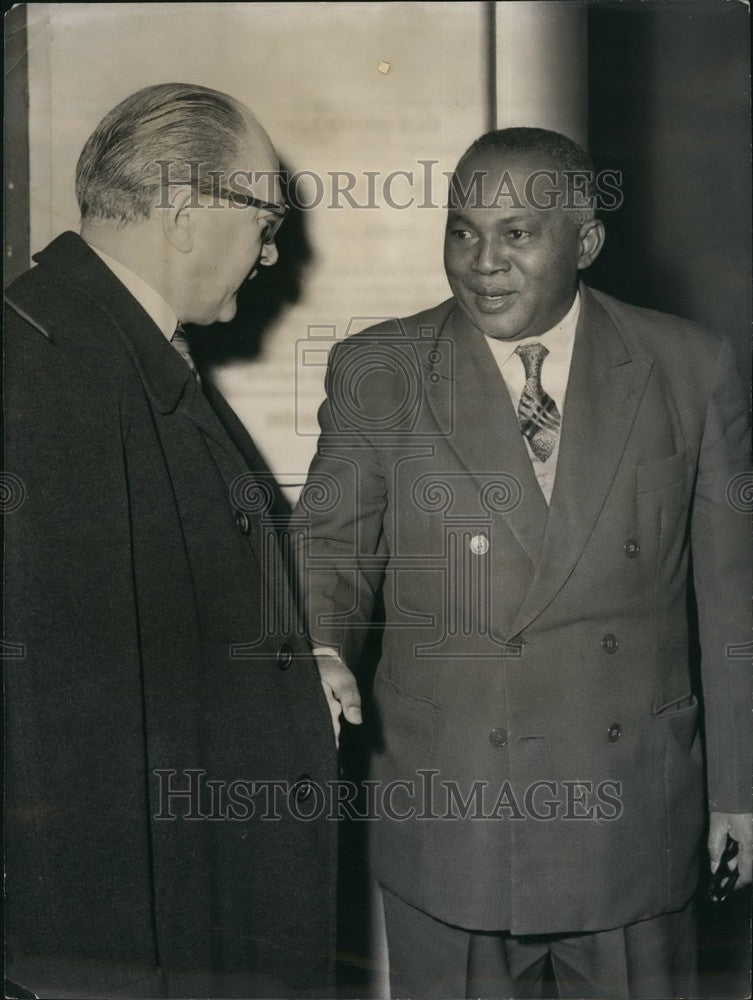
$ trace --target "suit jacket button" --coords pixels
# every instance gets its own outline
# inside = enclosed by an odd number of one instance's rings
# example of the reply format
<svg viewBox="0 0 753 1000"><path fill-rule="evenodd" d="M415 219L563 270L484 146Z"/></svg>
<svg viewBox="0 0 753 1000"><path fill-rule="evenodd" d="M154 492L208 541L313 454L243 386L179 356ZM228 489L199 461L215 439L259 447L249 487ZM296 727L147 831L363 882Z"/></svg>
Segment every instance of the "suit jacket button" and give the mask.
<svg viewBox="0 0 753 1000"><path fill-rule="evenodd" d="M471 552L475 555L485 555L489 548L489 541L485 534L476 534L470 540L469 545Z"/></svg>
<svg viewBox="0 0 753 1000"><path fill-rule="evenodd" d="M285 670L289 668L293 660L293 651L291 647L288 643L282 643L277 650L275 657L277 665L281 670Z"/></svg>
<svg viewBox="0 0 753 1000"><path fill-rule="evenodd" d="M625 542L624 549L625 555L629 558L634 558L640 553L640 545L637 539L631 538Z"/></svg>
<svg viewBox="0 0 753 1000"><path fill-rule="evenodd" d="M604 635L601 641L602 647L606 653L611 654L615 653L619 644L615 635L609 633Z"/></svg>
<svg viewBox="0 0 753 1000"><path fill-rule="evenodd" d="M241 533L248 536L251 527L251 523L247 513L241 510L237 510L235 513L235 518L236 524Z"/></svg>
<svg viewBox="0 0 753 1000"><path fill-rule="evenodd" d="M622 726L618 723L614 723L609 727L607 736L609 741L613 743L617 742L621 738L622 734Z"/></svg>
<svg viewBox="0 0 753 1000"><path fill-rule="evenodd" d="M489 741L494 748L499 748L507 746L508 739L508 735L506 730L502 728L494 728L489 734Z"/></svg>

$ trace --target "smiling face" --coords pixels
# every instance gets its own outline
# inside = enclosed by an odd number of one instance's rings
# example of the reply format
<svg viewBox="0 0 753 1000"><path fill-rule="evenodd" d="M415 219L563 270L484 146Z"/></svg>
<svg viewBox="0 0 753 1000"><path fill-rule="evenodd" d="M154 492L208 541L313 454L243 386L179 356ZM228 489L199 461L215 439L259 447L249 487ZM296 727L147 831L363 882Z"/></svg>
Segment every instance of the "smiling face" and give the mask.
<svg viewBox="0 0 753 1000"><path fill-rule="evenodd" d="M222 196L210 209L211 197L206 195L204 207L193 210L194 240L191 252L188 278L189 298L186 321L201 325L231 321L237 312L237 293L245 281L254 277L258 266L272 266L278 258L277 248L270 236L272 225L277 218L274 212L249 205L239 205ZM222 182L223 189L231 188L229 178L235 171L242 172L236 186L263 202L282 203L279 177L274 175L280 170L276 154L266 134L254 120L248 122L248 137L242 142L235 162ZM248 171L253 175L249 182Z"/></svg>
<svg viewBox="0 0 753 1000"><path fill-rule="evenodd" d="M542 334L557 324L570 309L577 287L577 272L595 260L603 241L603 226L594 220L578 226L572 213L561 207L561 199L546 198L543 193L556 187L540 178L533 190L527 182L536 171L557 169L557 165L533 155L485 150L470 155L459 167L457 175L464 191L471 188L466 207L451 207L448 214L444 255L447 278L457 302L475 327L488 336L509 341ZM554 208L534 207L526 196L532 193L532 199L539 207L555 201ZM481 177L481 186L474 191L472 177Z"/></svg>

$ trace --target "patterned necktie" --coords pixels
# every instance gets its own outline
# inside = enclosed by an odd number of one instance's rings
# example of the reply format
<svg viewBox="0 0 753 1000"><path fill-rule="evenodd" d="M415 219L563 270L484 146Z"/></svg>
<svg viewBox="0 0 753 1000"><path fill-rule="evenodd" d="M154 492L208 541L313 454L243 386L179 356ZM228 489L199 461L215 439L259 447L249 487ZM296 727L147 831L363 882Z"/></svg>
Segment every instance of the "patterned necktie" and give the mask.
<svg viewBox="0 0 753 1000"><path fill-rule="evenodd" d="M554 450L560 429L561 417L555 402L542 388L541 373L544 359L550 352L541 342L528 345L520 346L514 351L521 359L524 367L526 382L518 407L518 418L522 433L526 437L535 456L543 462L547 461Z"/></svg>
<svg viewBox="0 0 753 1000"><path fill-rule="evenodd" d="M188 366L197 382L200 383L200 376L191 356L190 347L184 329L179 322L171 339L171 344L181 356Z"/></svg>

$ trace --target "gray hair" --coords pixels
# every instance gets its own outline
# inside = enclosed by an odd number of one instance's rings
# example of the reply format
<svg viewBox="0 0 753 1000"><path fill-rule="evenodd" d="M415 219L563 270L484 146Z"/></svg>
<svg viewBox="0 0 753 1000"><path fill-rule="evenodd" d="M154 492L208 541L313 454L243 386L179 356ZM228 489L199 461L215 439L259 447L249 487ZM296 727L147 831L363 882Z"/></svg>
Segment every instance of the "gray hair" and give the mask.
<svg viewBox="0 0 753 1000"><path fill-rule="evenodd" d="M193 84L169 83L144 88L126 98L104 117L85 144L79 158L76 173L76 194L82 218L114 219L126 224L149 218L158 195L167 183L195 183L199 191L212 192L212 172L227 172L238 154L241 140L247 133L246 120L252 116L239 101L221 92Z"/></svg>

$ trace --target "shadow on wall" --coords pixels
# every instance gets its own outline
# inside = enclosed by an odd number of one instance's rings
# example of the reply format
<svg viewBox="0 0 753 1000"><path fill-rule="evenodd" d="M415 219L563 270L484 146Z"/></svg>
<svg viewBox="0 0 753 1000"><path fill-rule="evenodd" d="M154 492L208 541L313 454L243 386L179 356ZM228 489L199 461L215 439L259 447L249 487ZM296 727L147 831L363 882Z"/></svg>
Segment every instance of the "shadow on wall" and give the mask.
<svg viewBox="0 0 753 1000"><path fill-rule="evenodd" d="M257 360L263 355L265 338L286 310L301 300L307 270L315 258L308 234L308 224L305 211L292 205L277 236L278 260L272 267L260 267L254 280L244 284L238 293L236 317L231 321L203 327L195 326L187 327L192 353L199 370L203 372L214 365L238 360ZM291 176L292 172L286 163L281 163L282 178ZM283 182L283 196L288 195Z"/></svg>

